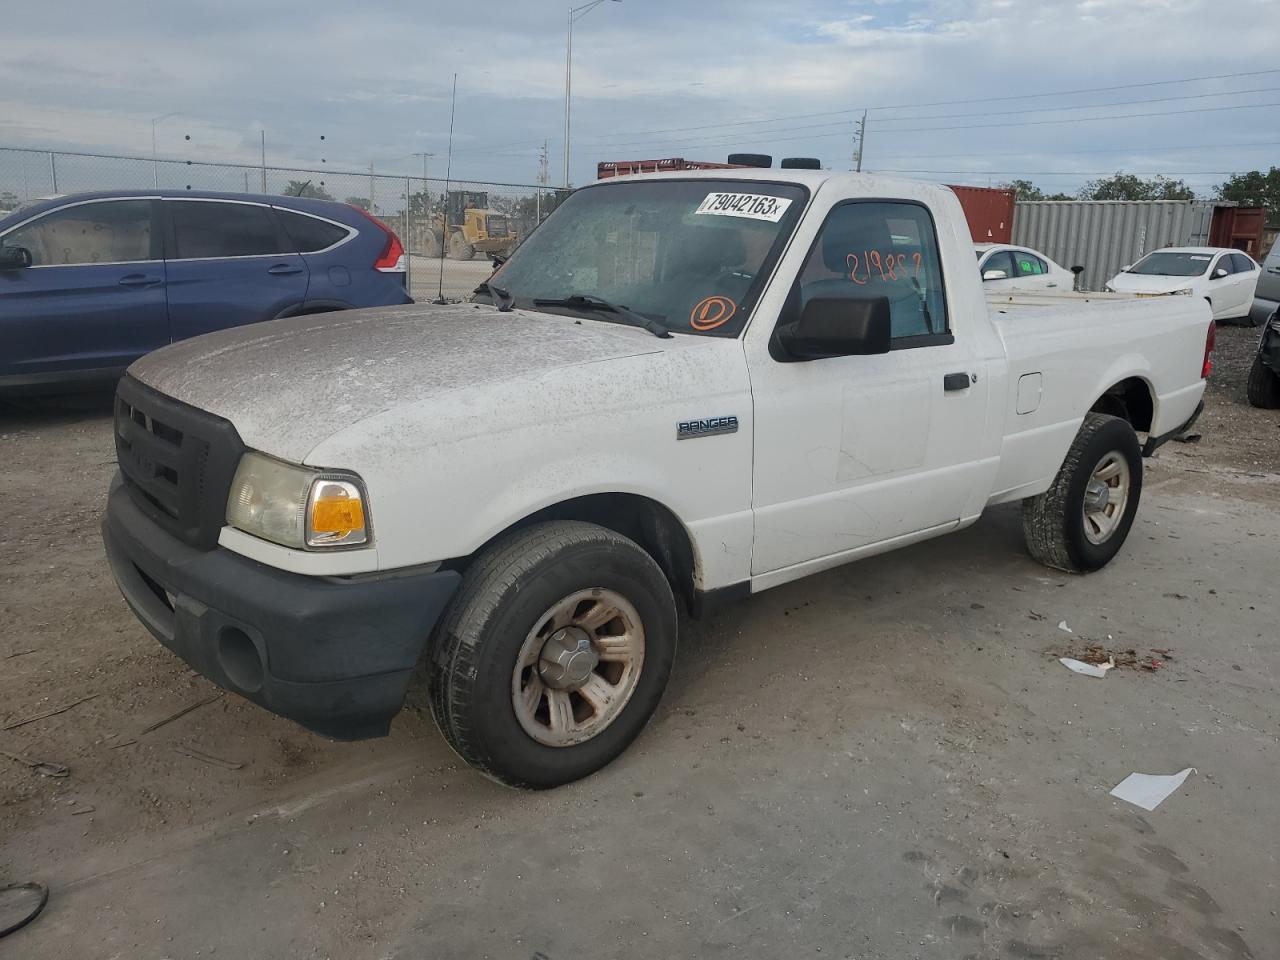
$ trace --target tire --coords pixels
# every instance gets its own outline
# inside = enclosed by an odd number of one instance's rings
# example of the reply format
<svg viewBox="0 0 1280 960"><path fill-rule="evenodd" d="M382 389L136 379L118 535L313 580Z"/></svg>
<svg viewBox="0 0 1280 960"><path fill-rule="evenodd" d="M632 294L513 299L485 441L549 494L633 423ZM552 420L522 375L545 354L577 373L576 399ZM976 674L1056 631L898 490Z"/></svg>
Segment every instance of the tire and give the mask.
<svg viewBox="0 0 1280 960"><path fill-rule="evenodd" d="M1142 483L1142 456L1137 436L1128 421L1093 412L1087 414L1050 488L1042 494L1022 500L1022 519L1025 542L1032 556L1047 566L1069 572L1086 572L1102 568L1120 551L1132 525L1140 499ZM1086 516L1086 496L1095 472L1106 464L1118 472L1116 488L1109 490L1105 507ZM1116 503L1121 483L1126 491L1122 503Z"/></svg>
<svg viewBox="0 0 1280 960"><path fill-rule="evenodd" d="M474 255L474 248L465 239L461 232L455 232L449 236L448 254L451 259L463 261L468 261L472 259Z"/></svg>
<svg viewBox="0 0 1280 960"><path fill-rule="evenodd" d="M575 521L557 521L533 525L492 546L474 562L436 632L428 668L431 709L447 742L464 761L492 779L512 787L546 789L580 779L604 767L626 749L653 714L667 685L677 645L677 613L671 586L655 560L631 540L601 526ZM633 649L639 636L639 655L624 666L602 660L585 674L591 684L616 682L617 705L596 711L587 696L554 689L538 652L575 627L548 629L548 618L558 607L591 612L620 597L629 610L589 632L588 649L598 654L602 644L627 640ZM557 733L552 716L553 696L571 705L573 719ZM543 686L535 712L518 704L536 681ZM531 649L533 666L516 667ZM616 681L604 678L616 667Z"/></svg>
<svg viewBox="0 0 1280 960"><path fill-rule="evenodd" d="M1252 406L1263 409L1280 409L1280 376L1265 364L1260 356L1255 356L1247 380L1247 397Z"/></svg>

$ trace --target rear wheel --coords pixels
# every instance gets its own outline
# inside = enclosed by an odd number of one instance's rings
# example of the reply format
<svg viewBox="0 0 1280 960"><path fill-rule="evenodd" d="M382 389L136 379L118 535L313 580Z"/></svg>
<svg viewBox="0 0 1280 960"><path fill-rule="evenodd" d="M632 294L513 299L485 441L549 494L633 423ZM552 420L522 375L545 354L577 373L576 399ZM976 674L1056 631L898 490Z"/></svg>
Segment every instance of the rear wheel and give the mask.
<svg viewBox="0 0 1280 960"><path fill-rule="evenodd" d="M676 645L676 609L671 589L659 565L634 542L602 527L574 521L559 521L531 526L492 548L476 560L438 630L430 668L431 709L446 740L465 761L493 779L514 787L549 788L587 776L609 763L631 743L656 709L669 677Z"/></svg>
<svg viewBox="0 0 1280 960"><path fill-rule="evenodd" d="M1118 553L1132 525L1137 510L1142 484L1142 458L1137 436L1127 421L1106 414L1088 413L1051 487L1042 494L1022 501L1023 532L1030 553L1045 565L1073 573L1100 569Z"/></svg>
<svg viewBox="0 0 1280 960"><path fill-rule="evenodd" d="M1280 408L1280 376L1264 363L1261 356L1255 356L1247 379L1247 394L1250 404L1257 408L1268 409Z"/></svg>

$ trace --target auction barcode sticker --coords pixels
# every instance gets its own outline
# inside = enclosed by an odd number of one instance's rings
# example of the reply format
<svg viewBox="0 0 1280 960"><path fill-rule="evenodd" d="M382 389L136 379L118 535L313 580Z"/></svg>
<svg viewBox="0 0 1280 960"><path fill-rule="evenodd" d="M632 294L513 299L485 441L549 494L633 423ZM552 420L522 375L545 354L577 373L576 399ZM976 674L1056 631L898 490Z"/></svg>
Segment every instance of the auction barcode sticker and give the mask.
<svg viewBox="0 0 1280 960"><path fill-rule="evenodd" d="M791 203L791 199L772 196L744 193L731 193L715 192L707 195L696 210L694 214L705 215L734 216L776 222L780 220Z"/></svg>

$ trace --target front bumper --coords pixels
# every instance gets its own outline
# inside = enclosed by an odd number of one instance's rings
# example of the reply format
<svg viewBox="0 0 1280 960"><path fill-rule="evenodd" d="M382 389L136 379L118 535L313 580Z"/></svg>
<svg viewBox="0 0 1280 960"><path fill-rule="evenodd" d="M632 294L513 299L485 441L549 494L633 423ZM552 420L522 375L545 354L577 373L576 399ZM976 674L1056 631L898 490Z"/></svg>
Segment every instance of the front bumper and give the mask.
<svg viewBox="0 0 1280 960"><path fill-rule="evenodd" d="M309 729L338 740L386 735L391 720L402 708L410 677L430 634L461 580L457 571L409 572L353 578L304 576L275 569L220 547L205 552L189 546L159 527L137 507L117 476L112 485L102 525L103 542L115 578L130 608L161 643L213 682Z"/></svg>

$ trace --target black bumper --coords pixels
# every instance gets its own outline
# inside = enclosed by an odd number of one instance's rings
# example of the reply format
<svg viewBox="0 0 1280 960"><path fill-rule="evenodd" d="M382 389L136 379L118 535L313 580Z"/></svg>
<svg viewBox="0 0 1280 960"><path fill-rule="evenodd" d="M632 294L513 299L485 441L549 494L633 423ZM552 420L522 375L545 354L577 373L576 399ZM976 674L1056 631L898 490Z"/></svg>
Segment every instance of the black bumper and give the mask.
<svg viewBox="0 0 1280 960"><path fill-rule="evenodd" d="M103 541L116 580L131 609L162 644L211 681L311 730L340 740L386 735L391 720L402 708L412 671L437 620L459 584L457 571L416 572L348 578L304 576L275 569L220 547L205 552L189 546L155 524L135 504L117 477L112 486L102 524Z"/></svg>

